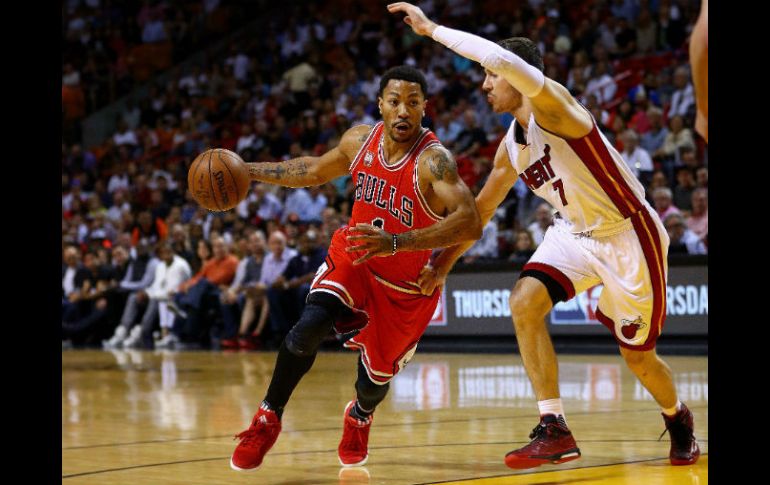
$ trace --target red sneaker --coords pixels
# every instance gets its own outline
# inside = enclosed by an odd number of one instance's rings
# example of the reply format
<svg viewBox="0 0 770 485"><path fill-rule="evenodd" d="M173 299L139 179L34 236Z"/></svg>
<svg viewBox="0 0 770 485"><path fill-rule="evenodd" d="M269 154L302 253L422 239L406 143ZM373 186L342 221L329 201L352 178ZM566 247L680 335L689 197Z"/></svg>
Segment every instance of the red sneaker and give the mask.
<svg viewBox="0 0 770 485"><path fill-rule="evenodd" d="M368 461L368 438L373 416L371 415L364 421L356 418L350 415L350 411L355 404L355 400L349 402L346 407L344 413L344 424L343 435L338 448L338 455L340 463L344 467L351 467L363 465Z"/></svg>
<svg viewBox="0 0 770 485"><path fill-rule="evenodd" d="M669 417L662 413L666 427L666 429L661 436L668 430L671 440L670 455L669 454L671 464L675 466L686 465L692 465L698 461L700 454L699 446L694 435L693 416L689 409L683 403L681 408L674 416Z"/></svg>
<svg viewBox="0 0 770 485"><path fill-rule="evenodd" d="M252 336L242 337L239 340L240 349L245 350L258 350L260 347L259 343L259 339Z"/></svg>
<svg viewBox="0 0 770 485"><path fill-rule="evenodd" d="M233 470L242 471L254 471L262 462L264 456L274 444L281 430L281 422L275 412L262 405L257 413L248 429L235 436L241 440L237 446L230 460L230 465Z"/></svg>
<svg viewBox="0 0 770 485"><path fill-rule="evenodd" d="M533 430L529 437L533 439L531 443L519 449L509 452L505 457L505 462L508 467L516 469L527 469L550 463L559 464L580 458L581 454L571 433L562 417L558 418L551 413L541 417L540 423Z"/></svg>
<svg viewBox="0 0 770 485"><path fill-rule="evenodd" d="M228 339L222 339L220 343L221 348L224 349L238 349L239 345L238 340L235 338L230 338Z"/></svg>

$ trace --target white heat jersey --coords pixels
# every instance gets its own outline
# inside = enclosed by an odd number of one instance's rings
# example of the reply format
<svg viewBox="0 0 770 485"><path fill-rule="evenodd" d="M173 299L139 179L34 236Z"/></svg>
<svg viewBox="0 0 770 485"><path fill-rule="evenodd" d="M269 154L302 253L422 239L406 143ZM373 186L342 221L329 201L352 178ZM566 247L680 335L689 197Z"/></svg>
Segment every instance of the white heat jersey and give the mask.
<svg viewBox="0 0 770 485"><path fill-rule="evenodd" d="M570 232L587 234L611 232L627 223L626 219L644 208L654 212L644 198L645 191L620 155L598 129L594 121L591 133L581 138L572 140L562 138L540 127L531 114L525 140L523 131L516 119L512 122L504 139L510 160L520 177L535 194L549 202L572 226Z"/></svg>

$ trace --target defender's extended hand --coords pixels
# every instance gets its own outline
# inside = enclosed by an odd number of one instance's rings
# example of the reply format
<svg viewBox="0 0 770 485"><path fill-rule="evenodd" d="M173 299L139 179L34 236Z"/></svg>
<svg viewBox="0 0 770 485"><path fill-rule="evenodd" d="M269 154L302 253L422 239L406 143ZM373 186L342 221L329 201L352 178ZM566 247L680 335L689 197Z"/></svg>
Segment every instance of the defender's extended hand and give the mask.
<svg viewBox="0 0 770 485"><path fill-rule="evenodd" d="M350 230L360 233L360 235L355 235L347 236L348 243L358 243L355 246L351 245L346 248L347 252L363 251L367 254L365 254L353 262L354 266L360 264L373 257L382 256L388 256L392 254L393 246L393 239L391 234L373 225L360 223Z"/></svg>
<svg viewBox="0 0 770 485"><path fill-rule="evenodd" d="M446 279L446 275L438 271L430 265L426 265L422 269L418 278L417 283L419 284L422 295L432 295L436 288L442 287L445 283Z"/></svg>
<svg viewBox="0 0 770 485"><path fill-rule="evenodd" d="M427 18L420 8L407 2L396 2L387 6L390 13L403 12L407 15L406 16L403 21L407 24L411 26L416 34L430 37L435 29L438 25Z"/></svg>

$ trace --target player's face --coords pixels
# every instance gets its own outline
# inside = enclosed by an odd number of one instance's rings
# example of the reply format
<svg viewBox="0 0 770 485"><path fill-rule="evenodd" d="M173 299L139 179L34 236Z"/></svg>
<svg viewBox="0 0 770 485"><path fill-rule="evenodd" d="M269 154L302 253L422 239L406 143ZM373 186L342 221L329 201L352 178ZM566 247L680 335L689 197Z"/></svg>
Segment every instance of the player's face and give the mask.
<svg viewBox="0 0 770 485"><path fill-rule="evenodd" d="M488 70L484 70L486 74L482 89L487 95L487 100L495 113L513 112L519 109L522 104L522 95L514 88L502 77Z"/></svg>
<svg viewBox="0 0 770 485"><path fill-rule="evenodd" d="M403 80L390 79L385 87L378 101L384 124L384 128L388 136L397 143L405 143L413 141L418 135L421 129L421 123L426 103L420 84Z"/></svg>

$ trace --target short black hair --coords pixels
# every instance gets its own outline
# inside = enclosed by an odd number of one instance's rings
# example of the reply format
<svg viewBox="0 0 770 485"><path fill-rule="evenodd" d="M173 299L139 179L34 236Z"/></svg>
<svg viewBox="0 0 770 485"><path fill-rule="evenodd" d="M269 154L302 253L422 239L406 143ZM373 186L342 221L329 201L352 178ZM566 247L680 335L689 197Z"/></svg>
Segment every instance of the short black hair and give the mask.
<svg viewBox="0 0 770 485"><path fill-rule="evenodd" d="M527 63L537 68L542 72L544 71L544 64L542 56L538 48L536 43L529 39L524 37L514 37L502 40L496 43L497 44L519 56Z"/></svg>
<svg viewBox="0 0 770 485"><path fill-rule="evenodd" d="M385 87L391 79L402 80L419 84L421 88L423 96L427 98L427 82L425 77L421 71L413 67L406 65L401 65L389 69L382 75L380 82L379 94L382 98Z"/></svg>

